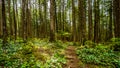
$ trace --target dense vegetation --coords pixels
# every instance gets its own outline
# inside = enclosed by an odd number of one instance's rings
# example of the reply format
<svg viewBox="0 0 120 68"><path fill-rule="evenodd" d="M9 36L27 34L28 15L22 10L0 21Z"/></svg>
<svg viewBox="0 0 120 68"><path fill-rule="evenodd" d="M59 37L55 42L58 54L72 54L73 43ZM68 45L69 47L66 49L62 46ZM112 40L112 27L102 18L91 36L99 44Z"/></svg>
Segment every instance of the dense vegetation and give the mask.
<svg viewBox="0 0 120 68"><path fill-rule="evenodd" d="M111 43L103 44L94 44L94 43L89 41L87 42L86 42L85 46L82 46L77 49L77 51L76 51L79 57L84 63L98 65L103 68L103 67L107 68L105 67L115 68L119 68L120 66L120 47L119 49L120 45L120 39L113 39L112 38Z"/></svg>
<svg viewBox="0 0 120 68"><path fill-rule="evenodd" d="M101 68L120 68L120 9L120 0L0 0L0 68L54 68L70 68L74 65L74 68L89 68L87 67L94 68L96 67ZM72 63L76 60L75 64ZM69 51L72 50L71 52Z"/></svg>
<svg viewBox="0 0 120 68"><path fill-rule="evenodd" d="M0 66L12 68L20 68L18 67L23 68L62 68L62 65L66 63L66 61L63 54L64 54L64 48L70 43L62 43L61 41L57 41L54 43L50 43L47 39L43 40L35 39L30 40L29 42L23 43L22 44L23 40L19 41L21 40L18 40L19 42L14 43L14 41L9 41L11 42L7 43L9 45L5 47L5 51L3 48L2 50L2 46L1 48L2 44L0 44L1 49L0 50ZM1 43L2 43L2 39L0 42Z"/></svg>

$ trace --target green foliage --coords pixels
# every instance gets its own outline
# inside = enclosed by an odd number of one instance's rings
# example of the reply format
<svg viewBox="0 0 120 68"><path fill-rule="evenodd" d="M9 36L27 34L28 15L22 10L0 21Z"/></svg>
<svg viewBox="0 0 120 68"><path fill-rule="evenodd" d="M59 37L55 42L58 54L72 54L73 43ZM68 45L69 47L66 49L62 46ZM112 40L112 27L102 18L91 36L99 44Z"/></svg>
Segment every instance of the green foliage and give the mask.
<svg viewBox="0 0 120 68"><path fill-rule="evenodd" d="M120 57L120 55L116 54L113 50L110 50L110 48L102 44L97 45L96 47L92 48L84 48L86 47L82 48L78 48L77 51L77 53L80 59L85 63L93 64L98 65L108 66L115 67L119 67L120 65L120 61L119 63L120 59L119 55Z"/></svg>
<svg viewBox="0 0 120 68"><path fill-rule="evenodd" d="M55 53L54 56L52 56L50 60L46 61L46 63L42 66L46 66L43 68L62 68L62 64L65 64L66 62L65 58L59 54L57 53Z"/></svg>
<svg viewBox="0 0 120 68"><path fill-rule="evenodd" d="M59 30L58 33L56 33L57 38L62 38L62 37L66 38L70 38L71 34L70 32L63 31Z"/></svg>
<svg viewBox="0 0 120 68"><path fill-rule="evenodd" d="M120 38L112 38L111 41L111 43L109 44L114 51L120 51Z"/></svg>
<svg viewBox="0 0 120 68"><path fill-rule="evenodd" d="M20 47L21 44L18 45L18 43L13 43L13 41L11 41L7 44L8 46L7 45L5 49L2 49L2 46L0 46L0 66L9 67L18 67L21 63L22 62L20 58L18 57L17 52L20 50L21 46ZM1 45L2 45L2 44L1 43Z"/></svg>
<svg viewBox="0 0 120 68"><path fill-rule="evenodd" d="M109 41L113 42L117 42L120 41L120 38L113 38Z"/></svg>
<svg viewBox="0 0 120 68"><path fill-rule="evenodd" d="M90 41L86 41L85 43L85 47L89 48L97 46L96 45L94 42Z"/></svg>
<svg viewBox="0 0 120 68"><path fill-rule="evenodd" d="M65 48L65 47L62 41L57 41L54 43L50 43L47 39L41 40L37 39L33 39L25 43L20 42L8 41L8 46L6 46L6 49L2 49L2 40L0 40L0 67L3 66L6 68L8 67L9 68L62 68L62 63L63 65L66 61L62 53L64 53L63 48ZM53 48L54 45L55 47L55 49L50 49Z"/></svg>
<svg viewBox="0 0 120 68"><path fill-rule="evenodd" d="M66 47L66 46L62 41L58 40L54 43L54 46L57 48L61 48L62 49Z"/></svg>
<svg viewBox="0 0 120 68"><path fill-rule="evenodd" d="M32 65L32 68L62 68L62 64L65 64L66 62L65 58L60 56L60 54L56 53L48 60L47 59L45 63L38 61L40 60L35 61L33 60L29 62L31 63L27 62L24 62L21 68L25 68L28 67L29 68L30 67L31 68Z"/></svg>
<svg viewBox="0 0 120 68"><path fill-rule="evenodd" d="M2 39L0 39L0 43L2 43Z"/></svg>

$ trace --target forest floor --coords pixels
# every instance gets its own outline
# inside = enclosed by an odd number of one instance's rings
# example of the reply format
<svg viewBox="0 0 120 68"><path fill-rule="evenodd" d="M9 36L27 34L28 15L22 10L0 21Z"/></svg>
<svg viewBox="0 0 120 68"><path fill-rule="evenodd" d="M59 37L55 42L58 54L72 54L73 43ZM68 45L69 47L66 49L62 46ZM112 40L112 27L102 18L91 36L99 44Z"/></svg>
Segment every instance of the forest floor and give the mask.
<svg viewBox="0 0 120 68"><path fill-rule="evenodd" d="M85 64L81 61L79 59L76 53L76 49L78 49L74 46L68 46L65 51L65 57L67 61L66 66L65 64L63 68L94 68L96 66L92 65L94 66L87 64Z"/></svg>
<svg viewBox="0 0 120 68"><path fill-rule="evenodd" d="M79 60L76 54L76 50L75 46L68 46L66 49L65 53L65 57L67 60L67 62L65 66L63 67L66 68L80 68L79 64Z"/></svg>
<svg viewBox="0 0 120 68"><path fill-rule="evenodd" d="M120 68L120 53L119 51L115 51L111 50L111 45L115 45L119 43L120 42L114 42L107 44L99 44L99 45L92 43L85 44L84 46L80 46L80 45L76 43L76 45L72 42L63 42L58 40L58 41L52 43L48 41L50 40L44 39L45 40L37 39L33 39L25 43L20 43L18 42L14 43L14 41L9 41L8 46L6 46L6 50L2 49L2 44L1 44L0 45L0 68ZM3 43L2 42L1 40L0 43ZM92 47L93 46L95 47Z"/></svg>

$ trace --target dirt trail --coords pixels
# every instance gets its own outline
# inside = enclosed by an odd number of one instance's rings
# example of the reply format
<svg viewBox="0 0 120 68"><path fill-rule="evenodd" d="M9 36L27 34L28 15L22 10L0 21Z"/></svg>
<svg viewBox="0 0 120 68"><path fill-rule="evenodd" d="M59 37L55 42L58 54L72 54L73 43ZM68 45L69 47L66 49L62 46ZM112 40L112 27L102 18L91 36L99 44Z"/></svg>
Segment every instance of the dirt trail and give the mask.
<svg viewBox="0 0 120 68"><path fill-rule="evenodd" d="M65 52L65 57L67 60L67 64L62 68L81 68L79 65L79 60L77 56L75 51L75 47L73 46L68 46Z"/></svg>

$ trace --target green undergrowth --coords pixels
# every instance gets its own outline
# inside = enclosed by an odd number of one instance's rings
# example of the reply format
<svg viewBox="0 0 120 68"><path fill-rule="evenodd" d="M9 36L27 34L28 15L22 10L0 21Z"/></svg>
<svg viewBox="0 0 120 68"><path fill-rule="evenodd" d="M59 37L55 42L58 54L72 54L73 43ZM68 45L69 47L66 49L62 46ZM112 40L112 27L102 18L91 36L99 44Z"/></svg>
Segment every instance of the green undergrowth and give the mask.
<svg viewBox="0 0 120 68"><path fill-rule="evenodd" d="M64 43L63 42L58 40L52 43L51 42L50 43L48 39L42 39L44 40L33 38L35 39L32 39L28 41L25 43L24 44L23 40L16 40L16 42L12 41L9 41L3 49L2 42L2 40L0 40L0 67L9 68L62 68L62 65L66 63L66 58L65 60L64 53L65 53L64 50L69 44L68 42Z"/></svg>
<svg viewBox="0 0 120 68"><path fill-rule="evenodd" d="M104 68L108 67L106 68L120 68L120 49L119 51L120 45L120 40L116 39L111 39L113 40L108 43L100 44L96 44L92 42L88 41L86 43L84 46L81 46L77 48L77 51L76 51L79 58L83 63L93 65L99 67L97 68L102 68L100 67Z"/></svg>

